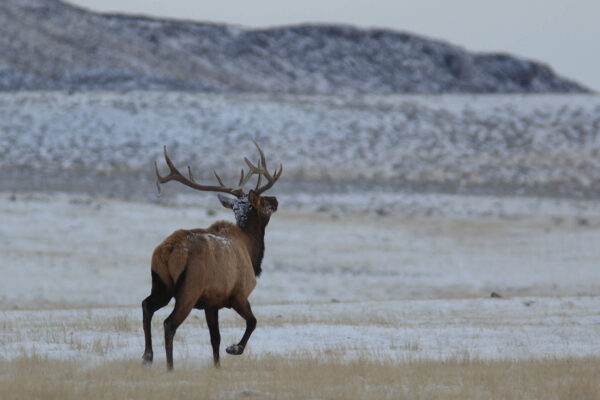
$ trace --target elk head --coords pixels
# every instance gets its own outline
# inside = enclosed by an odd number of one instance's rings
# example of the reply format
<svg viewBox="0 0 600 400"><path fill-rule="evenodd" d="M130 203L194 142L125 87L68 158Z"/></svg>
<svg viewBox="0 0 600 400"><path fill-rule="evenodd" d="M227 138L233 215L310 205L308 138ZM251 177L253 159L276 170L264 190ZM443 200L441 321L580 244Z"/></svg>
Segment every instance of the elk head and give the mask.
<svg viewBox="0 0 600 400"><path fill-rule="evenodd" d="M164 146L164 154L166 162L170 170L169 175L161 176L155 161L155 170L157 178L158 197L162 194L161 184L174 180L196 190L219 192L218 197L222 205L233 210L239 227L245 230L257 225L263 229L269 221L271 214L277 210L278 202L274 196L260 196L266 191L271 188L281 175L282 171L282 164L272 174L268 171L266 159L263 151L257 142L253 140L261 158L255 166L248 158L243 158L250 170L246 174L242 168L238 185L234 187L225 186L221 178L214 169L213 172L219 184L218 186L203 185L196 182L193 177L191 169L188 165L188 177L184 176L174 165L167 152L166 146ZM244 187L254 174L258 175L256 186L247 193L244 192ZM234 199L220 194L224 193L234 196ZM267 182L261 187L263 176Z"/></svg>

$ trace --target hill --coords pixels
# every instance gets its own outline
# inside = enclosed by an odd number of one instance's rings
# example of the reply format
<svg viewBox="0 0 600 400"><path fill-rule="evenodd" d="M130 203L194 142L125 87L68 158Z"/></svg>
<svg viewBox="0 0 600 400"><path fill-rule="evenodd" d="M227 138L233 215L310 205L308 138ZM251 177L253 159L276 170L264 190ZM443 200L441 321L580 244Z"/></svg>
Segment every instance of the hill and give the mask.
<svg viewBox="0 0 600 400"><path fill-rule="evenodd" d="M365 30L347 26L330 26L308 25L261 29L245 29L233 26L120 15L99 14L75 7L57 0L2 0L0 4L0 90L45 89L85 90L90 89L158 89L224 92L250 92L328 94L363 93L501 93L584 92L589 91L575 82L556 76L549 66L503 54L471 53L457 46L406 33L377 29Z"/></svg>

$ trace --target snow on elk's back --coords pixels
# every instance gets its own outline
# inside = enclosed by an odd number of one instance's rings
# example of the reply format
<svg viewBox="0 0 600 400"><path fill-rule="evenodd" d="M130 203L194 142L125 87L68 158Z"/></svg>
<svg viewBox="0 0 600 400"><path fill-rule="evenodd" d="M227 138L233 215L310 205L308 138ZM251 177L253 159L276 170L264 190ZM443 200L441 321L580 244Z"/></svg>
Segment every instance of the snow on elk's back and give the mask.
<svg viewBox="0 0 600 400"><path fill-rule="evenodd" d="M205 237L210 239L215 240L226 246L230 245L231 242L229 238L208 233L204 235Z"/></svg>
<svg viewBox="0 0 600 400"><path fill-rule="evenodd" d="M191 232L187 234L187 239L191 242L195 242L198 238L202 237L207 239L216 241L222 244L222 245L229 246L231 242L232 241L228 238L223 236L216 235L211 233L203 233Z"/></svg>

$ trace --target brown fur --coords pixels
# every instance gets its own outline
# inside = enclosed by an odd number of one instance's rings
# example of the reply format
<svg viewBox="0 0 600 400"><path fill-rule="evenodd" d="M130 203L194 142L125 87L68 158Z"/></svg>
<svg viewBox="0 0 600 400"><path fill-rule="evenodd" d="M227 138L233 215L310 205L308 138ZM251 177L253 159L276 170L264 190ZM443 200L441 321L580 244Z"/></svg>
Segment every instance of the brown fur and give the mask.
<svg viewBox="0 0 600 400"><path fill-rule="evenodd" d="M186 285L187 296L200 300L208 306L219 307L229 307L229 300L233 295L246 299L250 294L256 285L256 279L252 267L250 256L249 241L243 231L238 227L226 221L218 221L206 229L178 230L168 237L155 249L152 259L151 270L157 274L166 285L169 292L173 292L176 284L184 271L186 271L185 279L194 283Z"/></svg>
<svg viewBox="0 0 600 400"><path fill-rule="evenodd" d="M176 300L174 311L165 321L165 343L168 367L172 369L172 340L178 326L182 323L193 308L205 309L213 350L214 363L218 366L220 337L218 326L218 310L224 307L233 308L246 320L247 326L242 340L236 345L230 346L226 351L231 354L241 354L256 324L256 320L251 310L248 298L256 285L256 277L261 273L261 264L264 251L264 232L271 215L277 208L277 200L273 197L261 197L252 191L247 195L237 199L220 198L223 206L234 209L238 225L223 221L216 222L206 229L177 230L154 249L151 266L153 281L152 291L142 304L144 315L144 329L146 340L146 347L143 358L145 362L151 362L153 357L151 339L150 324L153 312L167 304L173 296Z"/></svg>

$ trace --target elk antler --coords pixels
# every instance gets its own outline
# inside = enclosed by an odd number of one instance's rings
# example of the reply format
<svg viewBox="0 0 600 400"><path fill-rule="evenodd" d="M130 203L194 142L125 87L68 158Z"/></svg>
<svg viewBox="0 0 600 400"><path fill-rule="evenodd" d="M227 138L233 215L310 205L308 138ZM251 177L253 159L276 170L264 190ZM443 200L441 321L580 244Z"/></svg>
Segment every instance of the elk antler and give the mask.
<svg viewBox="0 0 600 400"><path fill-rule="evenodd" d="M160 184L174 180L194 189L205 191L212 191L226 193L233 195L239 198L245 194L243 190L244 186L254 174L259 174L255 193L260 194L272 187L281 174L282 170L281 165L279 171L275 171L274 176L270 175L266 168L266 162L264 153L255 140L254 142L260 153L261 159L258 163L258 167L255 167L246 157L245 160L250 168L249 172L245 174L242 168L241 175L237 188L225 186L221 178L213 168L213 172L220 186L200 185L193 178L191 169L188 165L188 172L189 178L187 178L177 169L168 155L166 147L164 145L164 152L165 160L170 170L169 174L165 176L161 176L158 170L157 164L155 161L155 171L157 178L158 198L163 193ZM263 174L269 182L265 186L259 188Z"/></svg>
<svg viewBox="0 0 600 400"><path fill-rule="evenodd" d="M242 188L244 184L248 181L252 174L250 173L244 177L243 169L238 187L234 188L228 187L224 185L221 179L215 170L212 170L220 186L211 186L198 184L193 178L191 168L188 166L189 179L184 176L174 165L167 152L166 146L164 146L164 152L165 160L170 170L169 174L165 176L161 176L158 170L157 164L155 161L155 171L157 178L158 197L162 195L162 190L160 184L174 180L194 189L205 191L213 191L227 193L239 197L244 195Z"/></svg>
<svg viewBox="0 0 600 400"><path fill-rule="evenodd" d="M255 173L259 174L258 180L254 192L259 195L261 194L273 186L274 183L278 180L281 175L282 171L282 164L281 163L279 169L274 171L273 176L269 172L266 163L266 158L263 151L256 141L254 139L253 141L258 150L260 154L260 159L258 163L258 167L253 165L248 158L244 158L245 162L249 167L251 173ZM260 187L262 175L269 181L264 186Z"/></svg>

